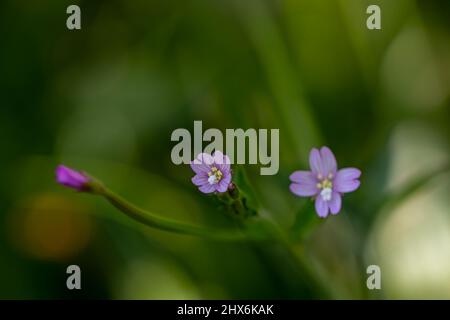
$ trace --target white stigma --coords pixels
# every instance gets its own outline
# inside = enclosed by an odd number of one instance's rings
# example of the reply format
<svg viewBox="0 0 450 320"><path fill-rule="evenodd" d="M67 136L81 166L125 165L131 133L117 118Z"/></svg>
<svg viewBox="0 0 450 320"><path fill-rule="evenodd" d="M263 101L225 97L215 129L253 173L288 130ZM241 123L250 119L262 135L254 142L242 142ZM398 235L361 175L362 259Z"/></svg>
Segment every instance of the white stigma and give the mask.
<svg viewBox="0 0 450 320"><path fill-rule="evenodd" d="M223 173L214 166L212 167L210 172L208 172L208 182L210 185L217 184L223 177Z"/></svg>
<svg viewBox="0 0 450 320"><path fill-rule="evenodd" d="M330 188L323 188L320 193L320 195L324 201L330 201L331 199L332 193L332 189Z"/></svg>
<svg viewBox="0 0 450 320"><path fill-rule="evenodd" d="M210 175L208 178L208 181L210 185L216 184L218 181L217 176L213 174L214 175Z"/></svg>

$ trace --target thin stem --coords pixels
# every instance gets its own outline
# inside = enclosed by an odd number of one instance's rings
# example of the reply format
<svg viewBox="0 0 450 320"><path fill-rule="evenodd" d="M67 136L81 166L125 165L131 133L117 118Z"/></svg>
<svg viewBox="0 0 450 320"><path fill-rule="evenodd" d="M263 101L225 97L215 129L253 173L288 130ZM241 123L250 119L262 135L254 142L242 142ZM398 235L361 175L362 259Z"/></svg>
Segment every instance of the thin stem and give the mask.
<svg viewBox="0 0 450 320"><path fill-rule="evenodd" d="M247 235L237 230L236 231L226 230L216 230L192 225L161 217L139 208L106 188L101 188L103 189L97 193L103 196L115 207L128 216L139 222L151 227L162 230L176 233L204 237L218 240L231 241L238 241L248 239Z"/></svg>
<svg viewBox="0 0 450 320"><path fill-rule="evenodd" d="M202 237L216 240L227 241L243 241L247 240L266 241L275 241L285 248L298 267L303 279L308 287L319 296L322 296L324 292L323 288L316 279L311 269L309 269L302 256L293 250L292 246L288 239L281 229L270 221L258 218L240 224L240 228L236 230L216 230L192 225L161 217L146 211L132 204L99 183L95 183L93 192L104 197L115 207L133 219L150 227L175 233Z"/></svg>
<svg viewBox="0 0 450 320"><path fill-rule="evenodd" d="M288 235L276 225L271 223L272 232L270 232L280 245L286 250L290 257L294 262L297 266L299 272L305 284L312 293L318 297L325 298L329 297L329 293L325 286L318 278L316 274L309 266L309 265L305 259L304 255L295 250L293 243L290 240Z"/></svg>

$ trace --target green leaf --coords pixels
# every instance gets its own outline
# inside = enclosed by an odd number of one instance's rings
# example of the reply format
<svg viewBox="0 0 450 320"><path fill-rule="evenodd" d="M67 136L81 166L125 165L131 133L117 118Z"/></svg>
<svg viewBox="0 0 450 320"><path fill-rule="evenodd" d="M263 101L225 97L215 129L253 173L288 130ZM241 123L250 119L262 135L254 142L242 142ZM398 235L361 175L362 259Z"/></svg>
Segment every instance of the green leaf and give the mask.
<svg viewBox="0 0 450 320"><path fill-rule="evenodd" d="M275 22L271 11L268 5L264 1L252 0L236 1L237 12L245 27L253 44L264 71L268 85L271 89L276 102L277 112L286 127L287 134L286 138L289 143L296 154L298 160L303 161L308 154L311 146L319 145L322 138L311 111L311 108L303 92L302 85L295 72L289 57L288 49L283 41L281 30Z"/></svg>

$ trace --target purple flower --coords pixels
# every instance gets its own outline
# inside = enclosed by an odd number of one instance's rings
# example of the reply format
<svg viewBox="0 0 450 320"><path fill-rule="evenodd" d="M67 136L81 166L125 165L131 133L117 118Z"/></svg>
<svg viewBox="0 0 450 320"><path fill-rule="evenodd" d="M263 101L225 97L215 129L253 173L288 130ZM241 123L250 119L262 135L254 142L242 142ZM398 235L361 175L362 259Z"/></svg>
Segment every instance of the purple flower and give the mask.
<svg viewBox="0 0 450 320"><path fill-rule="evenodd" d="M228 190L231 180L230 158L219 151L215 151L213 155L202 153L197 156L198 157L191 162L191 168L197 174L192 178L192 182L199 187L200 192L207 193L218 192L222 193Z"/></svg>
<svg viewBox="0 0 450 320"><path fill-rule="evenodd" d="M56 181L60 184L73 189L80 191L86 190L88 182L91 181L89 177L83 173L72 169L63 165L59 165L56 169Z"/></svg>
<svg viewBox="0 0 450 320"><path fill-rule="evenodd" d="M344 168L337 171L337 165L335 157L331 150L327 147L323 147L319 150L315 148L311 149L309 160L311 171L295 171L290 176L291 183L290 188L291 192L299 196L306 197L315 197L315 207L319 217L327 218L328 212L335 214L340 212L343 193L351 192L356 190L360 184L359 178L361 174L361 170L354 168Z"/></svg>

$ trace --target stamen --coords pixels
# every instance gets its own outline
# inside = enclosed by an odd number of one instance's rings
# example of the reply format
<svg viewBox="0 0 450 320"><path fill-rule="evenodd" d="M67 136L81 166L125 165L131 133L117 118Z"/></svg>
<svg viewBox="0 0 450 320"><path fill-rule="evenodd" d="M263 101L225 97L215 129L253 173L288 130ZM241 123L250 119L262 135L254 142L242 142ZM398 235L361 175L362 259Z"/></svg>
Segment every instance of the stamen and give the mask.
<svg viewBox="0 0 450 320"><path fill-rule="evenodd" d="M223 173L215 167L211 167L211 171L209 172L208 173L209 178L208 179L209 184L215 184L219 182L222 178L223 177Z"/></svg>

